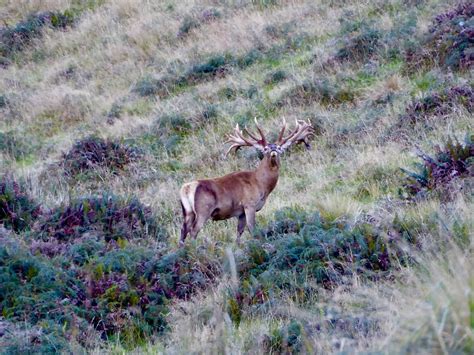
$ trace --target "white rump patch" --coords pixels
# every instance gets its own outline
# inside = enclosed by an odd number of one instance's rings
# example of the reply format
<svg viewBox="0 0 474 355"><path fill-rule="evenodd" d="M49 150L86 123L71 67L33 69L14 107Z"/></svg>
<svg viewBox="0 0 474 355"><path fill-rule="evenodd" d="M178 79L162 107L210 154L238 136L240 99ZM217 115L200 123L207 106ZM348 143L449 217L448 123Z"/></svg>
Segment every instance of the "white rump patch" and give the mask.
<svg viewBox="0 0 474 355"><path fill-rule="evenodd" d="M194 181L192 182L186 183L181 187L180 194L180 198L184 208L187 213L192 212L196 213L195 208L195 195L198 184L198 181Z"/></svg>

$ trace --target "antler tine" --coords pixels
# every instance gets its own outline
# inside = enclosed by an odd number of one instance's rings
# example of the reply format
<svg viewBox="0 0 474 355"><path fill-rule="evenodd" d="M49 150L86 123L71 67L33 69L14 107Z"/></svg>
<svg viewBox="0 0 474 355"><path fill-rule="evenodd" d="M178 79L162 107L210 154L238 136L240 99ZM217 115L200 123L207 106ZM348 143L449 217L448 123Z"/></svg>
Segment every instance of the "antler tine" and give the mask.
<svg viewBox="0 0 474 355"><path fill-rule="evenodd" d="M282 139L280 145L282 145L284 144L296 134L298 130L299 126L299 125L296 119L295 121L296 125L295 129L290 132L287 137L283 138Z"/></svg>
<svg viewBox="0 0 474 355"><path fill-rule="evenodd" d="M256 117L254 117L255 124L260 135L261 137L263 147L264 146L266 145L266 139L264 134L263 131L259 125Z"/></svg>
<svg viewBox="0 0 474 355"><path fill-rule="evenodd" d="M244 129L245 134L246 133L247 134L253 139L258 142L260 140L254 136L247 128L246 126Z"/></svg>
<svg viewBox="0 0 474 355"><path fill-rule="evenodd" d="M278 144L281 144L285 130L286 130L286 120L283 116L283 125L278 137L278 141L277 139Z"/></svg>
<svg viewBox="0 0 474 355"><path fill-rule="evenodd" d="M252 146L259 150L263 150L264 146L260 140L256 139L253 135L249 134L245 127L244 130L252 139L245 138L237 123L233 132L227 135L228 138L227 143L232 143L228 150L227 149L226 156L233 148L236 152L240 148L244 146Z"/></svg>
<svg viewBox="0 0 474 355"><path fill-rule="evenodd" d="M287 148L291 145L297 143L302 142L308 147L309 145L307 139L309 136L314 134L314 128L311 126L310 121L307 122L303 120L295 120L296 126L294 130L286 137L282 140L281 145L283 149Z"/></svg>

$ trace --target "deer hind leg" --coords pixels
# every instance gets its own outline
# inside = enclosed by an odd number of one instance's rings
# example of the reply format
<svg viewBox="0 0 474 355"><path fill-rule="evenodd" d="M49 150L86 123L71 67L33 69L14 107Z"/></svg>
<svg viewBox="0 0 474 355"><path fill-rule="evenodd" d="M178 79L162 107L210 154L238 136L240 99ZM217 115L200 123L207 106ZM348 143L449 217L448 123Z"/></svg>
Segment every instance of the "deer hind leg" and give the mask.
<svg viewBox="0 0 474 355"><path fill-rule="evenodd" d="M182 203L183 219L183 224L181 230L180 245L184 245L184 240L185 242L186 237L191 231L192 226L195 220L195 214L193 211L189 212L185 210L185 209Z"/></svg>
<svg viewBox="0 0 474 355"><path fill-rule="evenodd" d="M209 215L201 214L197 214L193 224L191 228L190 234L191 238L196 239L197 236L199 232L203 227L205 223L210 217Z"/></svg>
<svg viewBox="0 0 474 355"><path fill-rule="evenodd" d="M203 227L207 220L209 220L213 214L218 210L216 206L217 196L215 192L210 185L204 182L200 182L196 189L195 194L195 203L194 205L195 219L192 226L190 234L192 238L196 238L199 232Z"/></svg>
<svg viewBox="0 0 474 355"><path fill-rule="evenodd" d="M241 245L240 244L241 240L240 239L242 234L243 234L246 224L246 217L245 213L243 213L238 217L237 234L237 244Z"/></svg>
<svg viewBox="0 0 474 355"><path fill-rule="evenodd" d="M180 191L180 196L183 215L183 223L181 231L180 245L183 246L186 237L191 231L196 219L195 206L195 194L198 184L197 182L192 182L183 185Z"/></svg>

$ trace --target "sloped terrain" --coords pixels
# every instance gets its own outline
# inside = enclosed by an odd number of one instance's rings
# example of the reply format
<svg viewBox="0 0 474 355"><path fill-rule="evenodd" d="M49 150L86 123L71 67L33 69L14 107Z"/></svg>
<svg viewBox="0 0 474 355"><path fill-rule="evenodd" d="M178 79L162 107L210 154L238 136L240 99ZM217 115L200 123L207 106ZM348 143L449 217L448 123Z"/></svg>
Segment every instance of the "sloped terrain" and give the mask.
<svg viewBox="0 0 474 355"><path fill-rule="evenodd" d="M85 352L242 353L386 352L471 353L474 349L473 207L474 145L473 115L474 7L469 2L445 1L269 1L236 2L228 5L212 1L20 1L0 0L0 245L0 350L6 353ZM256 235L244 234L241 246L235 243L236 220L207 224L195 241L187 240L184 249L177 246L182 219L178 190L184 182L256 167L260 156L250 148L226 157L226 136L237 124L251 128L256 116L269 136L275 139L283 120L309 120L315 129L310 151L298 146L283 156L279 184L257 216Z"/></svg>

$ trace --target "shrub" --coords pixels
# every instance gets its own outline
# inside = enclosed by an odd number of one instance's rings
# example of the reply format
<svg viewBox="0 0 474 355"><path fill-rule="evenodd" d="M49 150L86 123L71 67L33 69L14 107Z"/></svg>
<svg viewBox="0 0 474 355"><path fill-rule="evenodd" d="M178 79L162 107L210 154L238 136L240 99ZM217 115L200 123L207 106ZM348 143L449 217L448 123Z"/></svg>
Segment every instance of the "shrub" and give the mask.
<svg viewBox="0 0 474 355"><path fill-rule="evenodd" d="M445 68L458 69L466 69L471 67L474 60L473 43L473 36L474 32L472 25L474 18L474 5L471 3L460 3L456 7L449 11L435 17L427 33L420 43L415 43L406 51L406 58L408 69L413 70L422 67L429 67L437 64Z"/></svg>
<svg viewBox="0 0 474 355"><path fill-rule="evenodd" d="M302 331L303 327L298 321L292 320L289 324L273 330L268 338L268 341L264 345L266 352L271 353L286 353L290 354L297 353L301 352L301 348L303 344L302 335Z"/></svg>
<svg viewBox="0 0 474 355"><path fill-rule="evenodd" d="M304 303L317 292L318 284L328 289L343 284L356 272L360 277L373 278L382 277L392 266L392 257L396 256L397 249L389 244L384 231L363 223L352 227L342 223L325 221L316 213L309 213L299 209L286 208L276 213L273 221L259 231L255 239L246 244L244 253L239 256L237 263L238 270L241 277L239 287L228 294L227 309L232 319L237 323L257 305L266 305L282 291L285 295L293 295L300 302Z"/></svg>
<svg viewBox="0 0 474 355"><path fill-rule="evenodd" d="M467 135L466 140L464 144L449 138L444 147L435 146L435 156L430 156L424 153L420 153L420 158L424 161L418 165L419 169L417 172L412 172L402 169L408 176L404 188L412 195L418 195L439 190L446 191L451 186L451 182L462 178L474 176L473 164L474 160L474 135ZM444 197L449 196L444 193Z"/></svg>
<svg viewBox="0 0 474 355"><path fill-rule="evenodd" d="M123 105L120 104L120 103L114 102L116 103L113 103L108 113L107 114L107 118L113 121L113 119L120 118L123 112Z"/></svg>
<svg viewBox="0 0 474 355"><path fill-rule="evenodd" d="M177 83L170 77L164 76L164 77L157 79L156 78L146 77L138 81L132 89L132 92L136 93L142 97L153 96L157 95L161 97L167 96L171 92L176 89Z"/></svg>
<svg viewBox="0 0 474 355"><path fill-rule="evenodd" d="M155 223L155 219L150 209L145 207L135 198L128 200L112 195L103 195L103 196L80 198L68 204L55 208L43 217L39 224L37 232L40 237L45 240L52 238L57 242L71 242L87 233L98 235L108 241L113 240L118 241L144 238L163 239L165 235L164 231Z"/></svg>
<svg viewBox="0 0 474 355"><path fill-rule="evenodd" d="M190 120L180 114L170 114L164 115L159 117L155 122L154 126L157 134L158 134L164 130L168 130L176 132L182 134L186 133L192 128Z"/></svg>
<svg viewBox="0 0 474 355"><path fill-rule="evenodd" d="M184 37L193 29L200 27L200 25L199 21L191 16L187 15L188 16L185 16L179 28L178 34L177 36L181 38Z"/></svg>
<svg viewBox="0 0 474 355"><path fill-rule="evenodd" d="M344 40L344 44L338 51L335 56L335 59L339 61L364 61L370 58L377 50L380 43L381 35L378 31L367 25L363 25L356 29L349 36L349 37Z"/></svg>
<svg viewBox="0 0 474 355"><path fill-rule="evenodd" d="M85 332L84 323L78 318L74 319L73 309L75 304L80 303L82 298L80 294L81 287L77 280L60 268L55 267L41 258L32 255L17 242L11 239L2 239L0 245L0 311L3 317L9 320L35 326L41 323L45 333L52 335L52 343L59 343L56 337L64 337L63 325L76 327ZM37 341L33 344L27 344L33 348L43 349L43 341Z"/></svg>
<svg viewBox="0 0 474 355"><path fill-rule="evenodd" d="M7 106L8 102L8 101L5 95L0 95L0 108L3 108Z"/></svg>
<svg viewBox="0 0 474 355"><path fill-rule="evenodd" d="M284 80L287 78L287 74L285 71L281 70L275 70L277 71L270 72L266 77L264 81L264 83L268 85L271 84L275 84Z"/></svg>
<svg viewBox="0 0 474 355"><path fill-rule="evenodd" d="M63 29L74 24L74 14L70 11L66 10L65 12L45 12L31 15L25 20L12 27L7 27L0 29L0 57L11 58L17 52L21 51L25 47L30 44L32 40L41 36L41 30L46 26L57 29Z"/></svg>
<svg viewBox="0 0 474 355"><path fill-rule="evenodd" d="M185 75L186 82L191 83L201 81L209 77L218 76L224 76L228 70L227 65L229 64L231 57L223 55L216 55L209 58L203 63L196 64L191 67Z"/></svg>
<svg viewBox="0 0 474 355"><path fill-rule="evenodd" d="M228 68L234 58L230 55L214 55L203 62L194 64L186 71L181 75L176 75L172 74L163 76L159 78L146 77L138 81L132 89L132 92L144 97L156 95L160 97L165 97L179 88L188 85L194 85L214 77L217 76L222 77L228 72Z"/></svg>
<svg viewBox="0 0 474 355"><path fill-rule="evenodd" d="M434 93L420 100L413 102L407 107L404 119L412 123L418 121L421 117L432 116L437 116L444 115L451 112L457 106L464 106L471 114L474 110L474 92L472 88L468 86L455 86L440 92Z"/></svg>
<svg viewBox="0 0 474 355"><path fill-rule="evenodd" d="M99 168L106 168L110 170L114 173L117 173L121 170L128 164L137 160L141 156L141 152L137 149L120 143L116 141L106 140L92 136L77 142L68 153L64 154L62 164L67 175L72 176Z"/></svg>
<svg viewBox="0 0 474 355"><path fill-rule="evenodd" d="M40 238L29 250L14 238L0 236L0 311L3 317L13 322L43 327L54 344L74 340L87 348L94 344L87 343L94 335L118 341L129 350L142 343L149 337L167 329L168 305L173 298L188 298L197 290L208 287L220 272L220 263L205 250L191 249L168 250L164 248L156 248L156 244L151 240L153 233L148 229L141 240L147 247L129 244L110 238L110 226L117 227L117 214L101 205L94 209L100 217L95 219L93 225L84 222L86 232L76 239L71 238L80 233L73 232L70 238L55 239L63 246L57 254L44 246L39 247L44 235L40 233L32 233L32 238ZM32 352L43 349L43 340L29 345ZM71 215L50 213L63 223ZM136 227L132 233L138 238ZM141 227L141 222L131 221ZM89 210L89 222L93 219ZM48 227L54 221L50 217Z"/></svg>
<svg viewBox="0 0 474 355"><path fill-rule="evenodd" d="M206 104L200 111L196 116L196 120L199 122L208 122L210 121L218 116L218 108L216 105L210 104Z"/></svg>
<svg viewBox="0 0 474 355"><path fill-rule="evenodd" d="M294 105L308 105L317 102L325 106L334 105L339 105L345 103L352 103L355 99L355 95L351 90L344 88L325 80L326 81L306 81L301 84L294 87L282 95L282 97L278 100L277 105L281 106L287 103Z"/></svg>
<svg viewBox="0 0 474 355"><path fill-rule="evenodd" d="M18 160L31 153L30 149L22 140L18 140L14 132L10 131L4 133L0 131L0 152L5 154L17 160Z"/></svg>
<svg viewBox="0 0 474 355"><path fill-rule="evenodd" d="M224 87L217 92L217 94L220 98L224 98L228 100L235 100L238 94L238 91L235 89L231 87Z"/></svg>
<svg viewBox="0 0 474 355"><path fill-rule="evenodd" d="M405 130L419 123L426 123L430 118L443 116L452 112L458 107L463 107L471 114L474 110L474 90L469 86L456 86L437 92L433 92L421 99L412 101L407 107L404 114L399 116L398 122L391 128L393 131L391 136L398 137L401 129Z"/></svg>
<svg viewBox="0 0 474 355"><path fill-rule="evenodd" d="M0 222L4 224L5 227L10 228L17 232L30 228L32 224L42 213L40 205L29 195L24 186L6 175L0 177Z"/></svg>
<svg viewBox="0 0 474 355"><path fill-rule="evenodd" d="M254 64L255 63L259 60L263 59L266 54L270 54L258 49L251 49L246 53L237 58L233 58L232 63L234 65L235 65L241 69L244 69Z"/></svg>
<svg viewBox="0 0 474 355"><path fill-rule="evenodd" d="M28 324L20 324L1 320L0 323L0 344L5 354L51 354L59 352L71 352L72 350L67 339L62 336L61 328L58 326L51 327L51 324L44 324L48 327L32 326Z"/></svg>
<svg viewBox="0 0 474 355"><path fill-rule="evenodd" d="M198 16L192 16L188 15L184 17L179 28L178 35L179 38L183 38L187 36L191 30L195 29L200 27L202 23L207 23L215 20L221 17L220 13L217 9L213 8L203 10Z"/></svg>

